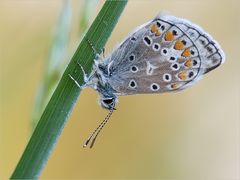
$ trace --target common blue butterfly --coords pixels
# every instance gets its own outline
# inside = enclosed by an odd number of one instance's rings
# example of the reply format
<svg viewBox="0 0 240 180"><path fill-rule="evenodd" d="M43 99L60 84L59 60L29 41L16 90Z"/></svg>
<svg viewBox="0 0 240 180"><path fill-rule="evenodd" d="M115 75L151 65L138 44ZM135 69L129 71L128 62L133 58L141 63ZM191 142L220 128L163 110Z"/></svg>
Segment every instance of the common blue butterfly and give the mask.
<svg viewBox="0 0 240 180"><path fill-rule="evenodd" d="M180 91L194 84L206 74L220 65L224 62L225 56L219 44L207 33L203 29L187 20L167 15L160 15L139 27L135 30L106 58L101 61L97 60L90 76L86 78L86 86L89 86L97 90L100 96L100 102L102 107L108 109L109 113L95 131L93 132L84 145L85 148L93 137L90 147L92 147L99 133L114 111L118 96L140 94L159 93ZM80 87L76 80L70 75L71 79Z"/></svg>

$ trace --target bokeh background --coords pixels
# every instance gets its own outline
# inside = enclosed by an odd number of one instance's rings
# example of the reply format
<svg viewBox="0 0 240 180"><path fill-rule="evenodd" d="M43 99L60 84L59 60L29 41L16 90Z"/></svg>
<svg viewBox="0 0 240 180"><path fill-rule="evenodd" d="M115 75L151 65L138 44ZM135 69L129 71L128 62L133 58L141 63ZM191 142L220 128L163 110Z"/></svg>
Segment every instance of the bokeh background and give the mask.
<svg viewBox="0 0 240 180"><path fill-rule="evenodd" d="M105 116L107 112L97 104L97 93L90 89L86 89L82 92L74 109L40 178L45 179L107 179L151 179L214 179L235 180L239 179L240 163L240 125L239 121L240 99L240 75L239 71L240 63L239 55L240 25L240 1L236 0L157 0L130 0L126 7L106 46L106 54L110 53L114 46L124 38L131 30L152 18L161 11L166 11L173 15L186 18L200 25L206 30L220 43L226 54L226 63L205 76L199 83L183 92L157 95L142 95L119 98L118 110L114 114L97 141L93 149L83 149L82 146L88 136L92 131ZM14 169L29 139L31 132L31 120L37 91L42 80L45 66L50 54L54 35L57 30L57 23L65 2L60 0L53 1L21 0L0 0L0 77L1 96L0 103L0 179L7 179ZM65 59L69 61L81 39L79 33L79 21L84 1L70 1L71 26ZM95 17L103 4L101 0L91 10L91 16ZM89 22L93 21L89 16Z"/></svg>

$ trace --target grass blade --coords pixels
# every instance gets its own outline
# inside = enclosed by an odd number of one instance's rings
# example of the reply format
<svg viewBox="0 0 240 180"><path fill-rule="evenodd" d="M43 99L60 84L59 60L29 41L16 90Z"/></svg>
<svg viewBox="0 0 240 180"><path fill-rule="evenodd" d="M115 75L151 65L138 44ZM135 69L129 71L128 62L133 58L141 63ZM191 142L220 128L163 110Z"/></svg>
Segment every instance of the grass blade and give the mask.
<svg viewBox="0 0 240 180"><path fill-rule="evenodd" d="M69 39L71 27L71 20L72 10L70 4L70 0L64 0L64 5L57 23L55 35L52 43L50 53L49 51L49 56L45 64L44 69L44 73L37 91L36 96L34 103L31 121L31 134L33 133L32 132L36 126L44 110L60 79L66 65L66 58Z"/></svg>
<svg viewBox="0 0 240 180"><path fill-rule="evenodd" d="M64 73L46 108L43 113L37 126L34 131L24 152L11 177L11 179L35 179L39 177L43 168L49 157L65 124L72 109L80 93L80 90L69 77L68 74L71 74L80 84L84 84L83 78L83 74L77 63L77 61L81 63L86 72L90 73L95 55L91 47L87 41L87 39L92 42L97 52L100 53L112 31L118 20L127 2L126 0L124 1L106 1L104 5L83 39L76 51Z"/></svg>
<svg viewBox="0 0 240 180"><path fill-rule="evenodd" d="M45 64L44 69L44 74L39 84L36 95L34 103L31 121L31 134L36 126L43 112L55 89L62 75L67 63L66 59L68 55L67 49L68 50L69 41L71 28L71 21L72 11L71 4L70 0L63 0L63 7L61 12L56 26L55 35L50 49L49 56ZM84 0L82 8L78 8L80 21L80 24L78 36L80 40L86 31L89 27L94 17L98 0Z"/></svg>

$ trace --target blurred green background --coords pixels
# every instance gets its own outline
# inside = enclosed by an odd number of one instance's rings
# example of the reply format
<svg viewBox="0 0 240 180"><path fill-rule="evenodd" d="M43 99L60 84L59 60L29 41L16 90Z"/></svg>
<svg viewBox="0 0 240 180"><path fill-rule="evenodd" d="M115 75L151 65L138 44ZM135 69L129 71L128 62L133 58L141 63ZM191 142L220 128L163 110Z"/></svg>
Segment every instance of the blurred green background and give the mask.
<svg viewBox="0 0 240 180"><path fill-rule="evenodd" d="M199 83L183 92L157 95L143 95L124 97L120 97L116 111L97 141L93 149L85 149L81 147L88 136L107 113L96 103L98 98L96 93L91 89L85 89L81 94L78 101L40 178L45 179L68 179L72 178L79 179L107 178L138 179L222 179L231 180L239 179L240 159L240 125L239 121L240 99L239 47L240 17L240 0L200 0L152 0L148 1L140 0L131 0L128 4L106 46L106 54L110 53L116 44L137 26L142 24L152 18L161 11L166 11L173 15L186 18L201 26L211 34L221 45L226 54L226 63L205 76ZM1 0L0 5L0 60L1 64L0 79L1 94L0 109L0 179L7 179L14 169L29 139L31 132L31 120L35 97L44 73L44 67L49 56L57 25L56 25L64 5L64 1ZM71 29L65 59L69 61L80 41L79 28L79 14L84 1L70 1L71 15ZM92 14L93 18L101 8L103 1L100 1Z"/></svg>

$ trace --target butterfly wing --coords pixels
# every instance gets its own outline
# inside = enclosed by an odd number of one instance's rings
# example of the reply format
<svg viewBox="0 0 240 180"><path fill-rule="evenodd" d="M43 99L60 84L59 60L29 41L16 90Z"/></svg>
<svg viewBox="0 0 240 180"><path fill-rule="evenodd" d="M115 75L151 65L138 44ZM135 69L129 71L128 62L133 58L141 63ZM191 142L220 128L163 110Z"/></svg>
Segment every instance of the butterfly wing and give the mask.
<svg viewBox="0 0 240 180"><path fill-rule="evenodd" d="M149 93L160 93L172 91L179 91L193 84L202 77L202 75L214 69L224 62L224 54L217 42L203 30L198 26L186 20L166 15L164 16L158 16L151 21L142 26L135 31L125 40L120 45L107 60L108 68L111 73L111 77L107 80L115 91L116 90L118 95L123 95Z"/></svg>

